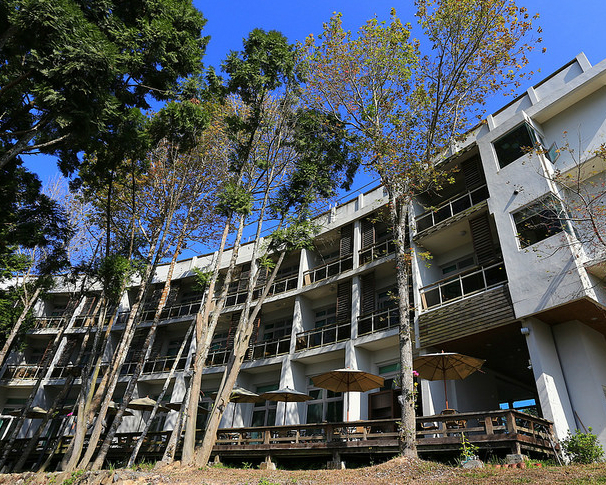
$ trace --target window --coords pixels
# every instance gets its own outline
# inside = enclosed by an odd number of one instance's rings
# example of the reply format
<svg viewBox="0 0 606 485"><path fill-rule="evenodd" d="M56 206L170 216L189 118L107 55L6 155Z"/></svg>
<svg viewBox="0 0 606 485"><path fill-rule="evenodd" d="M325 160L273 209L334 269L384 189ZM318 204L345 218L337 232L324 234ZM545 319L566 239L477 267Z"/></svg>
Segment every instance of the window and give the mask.
<svg viewBox="0 0 606 485"><path fill-rule="evenodd" d="M273 401L262 401L264 402L255 403L252 418L251 426L256 427L271 426L275 425L276 412L277 402ZM260 394L279 389L277 384L258 386L256 390L257 394Z"/></svg>
<svg viewBox="0 0 606 485"><path fill-rule="evenodd" d="M470 255L465 257L446 264L440 267L442 271L443 275L448 275L452 273L458 273L462 271L467 268L474 267L475 263L474 255Z"/></svg>
<svg viewBox="0 0 606 485"><path fill-rule="evenodd" d="M309 382L308 394L313 398L307 402L307 410L306 423L337 422L343 421L343 393L330 391L330 390L316 388L313 384L311 378Z"/></svg>
<svg viewBox="0 0 606 485"><path fill-rule="evenodd" d="M314 328L319 328L336 323L336 304L326 309L315 312L315 321Z"/></svg>
<svg viewBox="0 0 606 485"><path fill-rule="evenodd" d="M536 146L539 142L539 138L534 129L530 127L527 123L523 123L518 127L499 138L493 143L497 156L500 168L503 168L521 157L526 153L527 149Z"/></svg>
<svg viewBox="0 0 606 485"><path fill-rule="evenodd" d="M513 214L516 229L521 248L525 248L560 232L563 230L562 219L565 218L560 204L551 194L537 202Z"/></svg>
<svg viewBox="0 0 606 485"><path fill-rule="evenodd" d="M287 319L279 321L265 324L263 334L263 341L267 341L280 338L291 334L292 323L292 319Z"/></svg>

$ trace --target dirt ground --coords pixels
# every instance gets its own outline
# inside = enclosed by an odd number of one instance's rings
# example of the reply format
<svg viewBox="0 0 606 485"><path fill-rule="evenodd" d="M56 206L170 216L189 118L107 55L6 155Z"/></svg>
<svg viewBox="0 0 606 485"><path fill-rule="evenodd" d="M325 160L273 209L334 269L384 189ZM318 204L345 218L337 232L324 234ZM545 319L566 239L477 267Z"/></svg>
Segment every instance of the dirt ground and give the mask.
<svg viewBox="0 0 606 485"><path fill-rule="evenodd" d="M422 484L426 485L441 484L496 484L511 485L520 483L541 484L606 484L606 464L578 466L547 466L522 469L498 468L491 466L473 470L466 470L426 461L401 458L396 458L380 465L347 470L302 470L296 471L282 470L270 471L264 470L211 467L199 470L182 468L177 465L159 470L135 471L122 469L98 472L75 472L71 474L38 474L28 473L16 475L0 475L0 484L23 485L40 485L44 484L67 485L87 484L94 485L120 484L124 485L189 484L212 485L226 484L251 485L316 485L349 484L363 485Z"/></svg>

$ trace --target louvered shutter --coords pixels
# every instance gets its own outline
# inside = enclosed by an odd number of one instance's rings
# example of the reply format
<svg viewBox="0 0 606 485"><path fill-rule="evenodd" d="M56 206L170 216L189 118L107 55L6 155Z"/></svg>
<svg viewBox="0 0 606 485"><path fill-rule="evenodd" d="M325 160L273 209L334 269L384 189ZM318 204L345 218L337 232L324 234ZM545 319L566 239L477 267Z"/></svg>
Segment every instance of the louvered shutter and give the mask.
<svg viewBox="0 0 606 485"><path fill-rule="evenodd" d="M349 224L342 227L340 231L340 235L341 235L339 251L341 257L349 255L353 252L353 224Z"/></svg>
<svg viewBox="0 0 606 485"><path fill-rule="evenodd" d="M360 314L365 315L371 313L375 310L375 282L374 273L369 273L361 277L361 295Z"/></svg>
<svg viewBox="0 0 606 485"><path fill-rule="evenodd" d="M62 353L57 362L56 366L66 366L69 362L72 353L76 347L77 343L77 338L74 336L68 336L67 341Z"/></svg>
<svg viewBox="0 0 606 485"><path fill-rule="evenodd" d="M373 245L375 241L375 229L374 225L370 219L363 219L361 225L361 229L362 233L361 238L361 244L362 250Z"/></svg>
<svg viewBox="0 0 606 485"><path fill-rule="evenodd" d="M475 157L462 163L461 168L464 178L466 187L468 190L472 190L484 184L485 182L482 171L479 159Z"/></svg>
<svg viewBox="0 0 606 485"><path fill-rule="evenodd" d="M231 318L227 336L226 344L226 348L233 348L235 335L239 323L240 317L242 312L235 312L231 314Z"/></svg>
<svg viewBox="0 0 606 485"><path fill-rule="evenodd" d="M337 289L336 319L338 323L349 321L351 317L351 281L347 281L349 282L339 283Z"/></svg>
<svg viewBox="0 0 606 485"><path fill-rule="evenodd" d="M469 220L474 249L477 258L478 264L482 265L488 263L496 258L496 253L493 242L489 222L488 213L483 213L477 217Z"/></svg>

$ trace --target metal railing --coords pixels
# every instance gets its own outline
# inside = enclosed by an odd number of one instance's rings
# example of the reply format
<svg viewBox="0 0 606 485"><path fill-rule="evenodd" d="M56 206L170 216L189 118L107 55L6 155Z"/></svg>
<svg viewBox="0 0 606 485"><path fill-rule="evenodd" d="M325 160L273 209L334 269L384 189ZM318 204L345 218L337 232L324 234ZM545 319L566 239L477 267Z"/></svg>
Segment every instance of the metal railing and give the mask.
<svg viewBox="0 0 606 485"><path fill-rule="evenodd" d="M373 261L379 258L386 256L395 252L395 243L392 238L388 240L376 243L371 246L364 248L359 251L359 264L362 265Z"/></svg>
<svg viewBox="0 0 606 485"><path fill-rule="evenodd" d="M219 349L221 350L211 351L208 355L206 361L206 366L221 366L227 363L232 352L230 349Z"/></svg>
<svg viewBox="0 0 606 485"><path fill-rule="evenodd" d="M157 359L146 361L144 364L142 374L148 374L170 372L170 371L176 360L176 356L165 356ZM185 370L187 357L181 357L178 362L176 369L180 371Z"/></svg>
<svg viewBox="0 0 606 485"><path fill-rule="evenodd" d="M507 276L503 262L499 262L489 266L472 269L420 289L421 296L422 310L424 310L442 305L451 301L456 300L507 282Z"/></svg>
<svg viewBox="0 0 606 485"><path fill-rule="evenodd" d="M344 271L349 270L353 268L353 255L351 254L340 258L337 260L323 264L305 272L303 276L305 286L339 274Z"/></svg>
<svg viewBox="0 0 606 485"><path fill-rule="evenodd" d="M416 218L416 228L417 232L423 231L487 199L489 196L488 190L485 184L462 195L448 200L436 208L422 214Z"/></svg>
<svg viewBox="0 0 606 485"><path fill-rule="evenodd" d="M311 330L299 333L296 336L296 351L298 351L326 345L349 339L351 336L351 324L348 320L348 322L332 324Z"/></svg>
<svg viewBox="0 0 606 485"><path fill-rule="evenodd" d="M283 277L273 282L267 295L270 296L288 291L297 288L298 274L294 274L289 276ZM262 286L256 288L254 292L254 299L258 299L261 295L265 287L266 286Z"/></svg>
<svg viewBox="0 0 606 485"><path fill-rule="evenodd" d="M169 306L163 308L160 314L160 320L163 320L177 318L194 314L198 312L201 305L201 301L195 301L187 303ZM153 321L157 309L151 309L143 312L142 322L146 322Z"/></svg>
<svg viewBox="0 0 606 485"><path fill-rule="evenodd" d="M358 335L364 335L399 326L399 312L398 308L390 308L383 310L378 310L368 314L358 316Z"/></svg>
<svg viewBox="0 0 606 485"><path fill-rule="evenodd" d="M2 375L2 380L22 379L37 379L41 377L48 369L47 367L42 365L36 364L23 364L19 365L11 365L7 366L6 370L3 376Z"/></svg>
<svg viewBox="0 0 606 485"><path fill-rule="evenodd" d="M39 317L35 318L34 323L31 330L37 330L55 328L59 328L66 324L66 319L63 315L59 317Z"/></svg>
<svg viewBox="0 0 606 485"><path fill-rule="evenodd" d="M291 339L289 335L282 337L255 343L249 347L247 355L247 360L252 360L273 357L280 355L287 354L290 350L290 343Z"/></svg>

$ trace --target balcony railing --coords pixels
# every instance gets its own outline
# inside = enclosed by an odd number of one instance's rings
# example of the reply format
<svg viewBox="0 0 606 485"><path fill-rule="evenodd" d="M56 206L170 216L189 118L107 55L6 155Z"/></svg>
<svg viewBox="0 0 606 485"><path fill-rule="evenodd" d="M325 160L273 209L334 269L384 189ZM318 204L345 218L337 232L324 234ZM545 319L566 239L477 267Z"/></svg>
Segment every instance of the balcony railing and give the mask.
<svg viewBox="0 0 606 485"><path fill-rule="evenodd" d="M41 377L48 369L38 364L22 364L20 365L11 365L7 366L6 370L2 378L3 380L18 379L37 379Z"/></svg>
<svg viewBox="0 0 606 485"><path fill-rule="evenodd" d="M360 265L368 263L373 261L379 258L386 256L395 252L395 244L392 238L385 241L379 242L369 247L359 250L359 263Z"/></svg>
<svg viewBox="0 0 606 485"><path fill-rule="evenodd" d="M489 195L487 186L483 185L460 196L450 199L439 206L435 209L416 217L416 226L417 232L423 231L487 199Z"/></svg>
<svg viewBox="0 0 606 485"><path fill-rule="evenodd" d="M353 268L353 255L350 254L339 259L322 265L305 272L304 275L304 285L308 285L339 274L342 272Z"/></svg>
<svg viewBox="0 0 606 485"><path fill-rule="evenodd" d="M296 339L296 351L299 351L322 346L349 339L351 335L351 326L350 322L341 323L328 325L315 329L303 332L297 334Z"/></svg>
<svg viewBox="0 0 606 485"><path fill-rule="evenodd" d="M390 308L385 310L378 310L369 314L362 315L358 317L358 335L364 335L369 334L394 327L397 327L399 323L399 313L398 308Z"/></svg>
<svg viewBox="0 0 606 485"><path fill-rule="evenodd" d="M34 324L32 328L33 330L37 330L55 328L59 328L66 324L66 318L62 316L58 317L41 317L35 318Z"/></svg>
<svg viewBox="0 0 606 485"><path fill-rule="evenodd" d="M165 307L162 310L160 316L160 320L172 319L190 315L197 313L200 308L201 304L200 300L192 302L176 305ZM146 322L153 321L157 309L144 310L142 322Z"/></svg>
<svg viewBox="0 0 606 485"><path fill-rule="evenodd" d="M288 291L297 288L298 274L294 274L279 279L275 281L272 284L268 293L268 296L270 296ZM254 298L256 299L260 297L265 287L266 286L262 286L255 289L254 294Z"/></svg>
<svg viewBox="0 0 606 485"><path fill-rule="evenodd" d="M473 269L435 283L420 289L421 295L422 309L424 310L442 305L449 302L466 297L478 292L484 291L490 288L507 282L507 276L503 262L500 262L489 266Z"/></svg>
<svg viewBox="0 0 606 485"><path fill-rule="evenodd" d="M176 356L165 356L157 359L146 361L143 368L143 374L149 374L166 372L170 372L170 371L176 360ZM178 362L176 369L180 371L185 369L186 363L186 357L181 357Z"/></svg>
<svg viewBox="0 0 606 485"><path fill-rule="evenodd" d="M232 349L222 349L218 350L212 351L208 354L206 361L206 366L221 366L227 364L229 357L232 353Z"/></svg>
<svg viewBox="0 0 606 485"><path fill-rule="evenodd" d="M248 351L247 358L248 360L252 360L273 357L280 355L287 354L290 349L290 336L286 336L279 338L273 339L256 343L250 346Z"/></svg>

